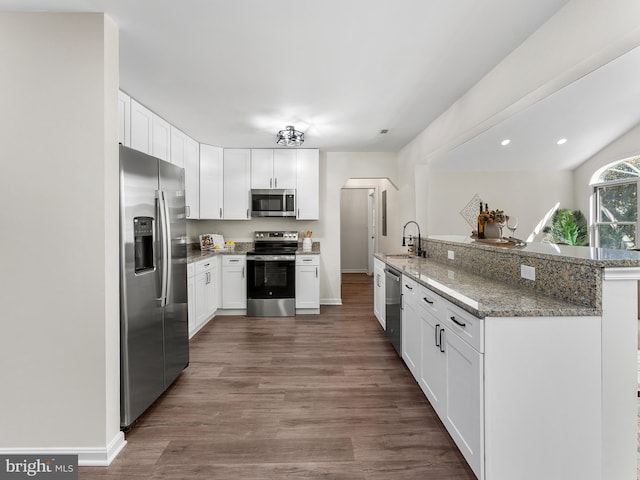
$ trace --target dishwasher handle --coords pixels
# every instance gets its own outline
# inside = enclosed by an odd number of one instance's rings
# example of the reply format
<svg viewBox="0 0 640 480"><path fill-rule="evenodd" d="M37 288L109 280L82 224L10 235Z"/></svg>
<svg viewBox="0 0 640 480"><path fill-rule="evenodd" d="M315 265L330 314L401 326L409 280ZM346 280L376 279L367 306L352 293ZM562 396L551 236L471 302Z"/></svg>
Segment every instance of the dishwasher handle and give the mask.
<svg viewBox="0 0 640 480"><path fill-rule="evenodd" d="M395 281L400 282L400 275L396 274L394 271L387 269L384 270L386 276L392 277Z"/></svg>

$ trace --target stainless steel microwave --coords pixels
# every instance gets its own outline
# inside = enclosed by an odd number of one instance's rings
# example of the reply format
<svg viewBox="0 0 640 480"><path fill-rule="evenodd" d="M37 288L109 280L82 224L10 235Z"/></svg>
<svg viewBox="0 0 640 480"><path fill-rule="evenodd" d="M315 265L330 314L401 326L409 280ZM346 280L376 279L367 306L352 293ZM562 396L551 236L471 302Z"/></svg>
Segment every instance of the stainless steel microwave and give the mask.
<svg viewBox="0 0 640 480"><path fill-rule="evenodd" d="M267 217L271 216L278 217L296 217L296 193L294 189L251 189L251 213L252 217Z"/></svg>

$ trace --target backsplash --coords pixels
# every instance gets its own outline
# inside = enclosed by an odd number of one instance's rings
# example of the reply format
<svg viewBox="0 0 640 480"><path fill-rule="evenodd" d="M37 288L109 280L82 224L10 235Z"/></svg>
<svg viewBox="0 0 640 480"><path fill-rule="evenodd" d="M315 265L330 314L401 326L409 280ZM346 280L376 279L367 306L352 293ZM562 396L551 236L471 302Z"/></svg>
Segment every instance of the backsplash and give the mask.
<svg viewBox="0 0 640 480"><path fill-rule="evenodd" d="M428 239L426 247L428 257L439 262L452 265L485 277L501 281L513 285L529 289L577 304L600 309L601 304L602 269L588 265L563 259L554 260L519 254L517 250L473 244L469 245L439 240ZM521 277L521 264L535 268L535 282ZM454 251L454 260L448 259L449 251Z"/></svg>

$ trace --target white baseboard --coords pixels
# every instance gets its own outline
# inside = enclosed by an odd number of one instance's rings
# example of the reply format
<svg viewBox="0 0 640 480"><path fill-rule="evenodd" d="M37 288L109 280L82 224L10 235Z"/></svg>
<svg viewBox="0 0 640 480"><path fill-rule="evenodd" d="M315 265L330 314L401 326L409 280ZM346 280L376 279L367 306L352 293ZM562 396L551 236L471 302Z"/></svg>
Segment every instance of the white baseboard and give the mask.
<svg viewBox="0 0 640 480"><path fill-rule="evenodd" d="M320 304L323 305L342 305L342 303L341 298L327 298L325 299L320 299Z"/></svg>
<svg viewBox="0 0 640 480"><path fill-rule="evenodd" d="M342 268L341 273L362 273L367 274L369 270L365 269L343 269Z"/></svg>
<svg viewBox="0 0 640 480"><path fill-rule="evenodd" d="M118 432L109 445L104 448L88 448L84 447L76 448L70 447L54 448L0 448L0 455L37 455L41 456L52 455L78 455L78 466L108 466L117 456L127 443L124 436L123 432Z"/></svg>

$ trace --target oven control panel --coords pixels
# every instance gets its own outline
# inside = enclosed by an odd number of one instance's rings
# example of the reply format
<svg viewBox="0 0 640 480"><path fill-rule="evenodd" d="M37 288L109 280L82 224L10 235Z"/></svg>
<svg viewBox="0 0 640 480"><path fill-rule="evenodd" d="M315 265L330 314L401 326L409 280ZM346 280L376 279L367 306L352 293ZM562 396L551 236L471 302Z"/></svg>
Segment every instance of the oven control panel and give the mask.
<svg viewBox="0 0 640 480"><path fill-rule="evenodd" d="M299 233L296 231L255 231L254 238L259 241L267 241L271 240L276 241L293 241L297 242Z"/></svg>

